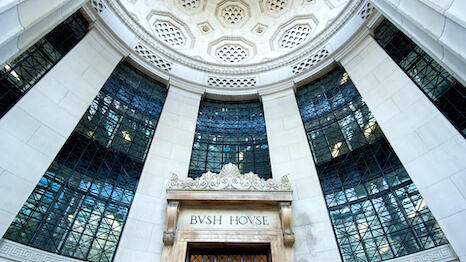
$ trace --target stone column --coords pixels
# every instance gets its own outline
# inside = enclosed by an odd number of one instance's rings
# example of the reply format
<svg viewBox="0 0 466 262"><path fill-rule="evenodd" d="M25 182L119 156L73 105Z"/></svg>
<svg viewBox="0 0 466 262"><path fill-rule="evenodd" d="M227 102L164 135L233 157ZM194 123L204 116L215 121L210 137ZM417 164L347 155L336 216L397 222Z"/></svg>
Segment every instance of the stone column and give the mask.
<svg viewBox="0 0 466 262"><path fill-rule="evenodd" d="M115 262L161 261L161 257L163 246L163 235L165 228L167 202L165 190L172 172L185 177L188 173L191 154L201 95L189 92L172 85L169 90L148 154L131 208L120 241L115 257Z"/></svg>
<svg viewBox="0 0 466 262"><path fill-rule="evenodd" d="M466 85L466 50L463 45L466 41L466 18L463 11L466 10L466 1L462 0L444 0L440 1L428 0L411 0L407 1L397 0L371 0L375 7L425 51L434 58L448 71L464 85Z"/></svg>
<svg viewBox="0 0 466 262"><path fill-rule="evenodd" d="M274 179L279 179L284 175L289 174L293 189L292 218L293 231L296 239L294 246L296 261L341 261L341 259L317 173L298 107L294 91L291 83L289 89L272 94L262 95L263 104L272 170Z"/></svg>
<svg viewBox="0 0 466 262"><path fill-rule="evenodd" d="M341 63L344 67L373 114L388 140L431 210L461 261L466 261L466 141L462 136L399 67L391 59L372 37L368 36L341 59Z"/></svg>
<svg viewBox="0 0 466 262"><path fill-rule="evenodd" d="M0 235L3 235L18 212L63 145L98 92L123 56L120 52L116 51L94 28L21 99L0 121Z"/></svg>
<svg viewBox="0 0 466 262"><path fill-rule="evenodd" d="M53 29L53 28L79 9L87 0L25 0L21 1L15 0L3 0L0 4L0 22L3 26L0 27L0 65L3 67L5 63L12 60L28 48Z"/></svg>

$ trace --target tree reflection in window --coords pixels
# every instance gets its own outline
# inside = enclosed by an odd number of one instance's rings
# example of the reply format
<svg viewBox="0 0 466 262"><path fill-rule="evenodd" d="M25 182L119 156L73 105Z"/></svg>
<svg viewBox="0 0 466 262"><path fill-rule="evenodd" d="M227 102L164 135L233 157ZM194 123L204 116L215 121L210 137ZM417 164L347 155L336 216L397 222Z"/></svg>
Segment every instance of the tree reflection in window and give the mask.
<svg viewBox="0 0 466 262"><path fill-rule="evenodd" d="M149 79L125 63L118 66L100 91L79 123L10 226L4 237L12 240L55 253L88 261L111 261L130 208L143 166L166 95L165 87Z"/></svg>
<svg viewBox="0 0 466 262"><path fill-rule="evenodd" d="M297 93L298 105L309 141L341 254L344 261L379 261L401 256L447 243L444 235L408 174L386 140L374 117L355 88L347 73L340 68L336 68L324 76L299 89Z"/></svg>

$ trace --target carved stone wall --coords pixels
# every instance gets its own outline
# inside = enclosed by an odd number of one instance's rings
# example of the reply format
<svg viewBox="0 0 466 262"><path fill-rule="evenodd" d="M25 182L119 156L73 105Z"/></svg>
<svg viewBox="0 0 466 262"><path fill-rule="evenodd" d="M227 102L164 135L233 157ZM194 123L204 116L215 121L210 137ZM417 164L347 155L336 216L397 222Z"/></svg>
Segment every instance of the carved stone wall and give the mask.
<svg viewBox="0 0 466 262"><path fill-rule="evenodd" d="M394 259L388 260L386 262L422 262L445 262L458 261L455 253L452 249L450 245L444 245L434 248L430 249L420 252L409 255Z"/></svg>
<svg viewBox="0 0 466 262"><path fill-rule="evenodd" d="M2 257L4 258L11 259L12 261L33 262L78 262L82 260L73 259L55 254L34 248L11 241L4 239L0 239L0 261Z"/></svg>
<svg viewBox="0 0 466 262"><path fill-rule="evenodd" d="M163 235L164 250L162 256L162 261L184 261L188 244L192 242L201 243L233 243L241 245L247 245L253 243L269 243L273 261L290 262L294 261L294 254L293 247L295 240L295 236L292 230L292 213L291 206L292 194L291 185L287 175L279 181L272 179L266 180L251 172L246 174L240 174L238 167L230 163L223 167L219 174L208 172L199 177L179 179L176 174L172 174L167 190L167 205L166 229Z"/></svg>
<svg viewBox="0 0 466 262"><path fill-rule="evenodd" d="M216 174L209 171L201 176L194 179L190 177L180 180L177 175L172 173L167 190L238 190L261 191L286 191L291 192L291 185L287 175L282 177L281 181L274 180L273 178L266 180L251 172L242 175L236 165L229 163L223 167L220 173Z"/></svg>

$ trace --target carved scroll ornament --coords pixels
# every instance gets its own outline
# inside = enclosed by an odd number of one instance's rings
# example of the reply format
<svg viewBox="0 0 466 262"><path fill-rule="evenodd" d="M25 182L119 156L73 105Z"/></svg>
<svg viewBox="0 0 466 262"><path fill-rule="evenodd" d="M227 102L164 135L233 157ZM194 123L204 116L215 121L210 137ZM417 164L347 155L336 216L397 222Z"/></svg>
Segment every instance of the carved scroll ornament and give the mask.
<svg viewBox="0 0 466 262"><path fill-rule="evenodd" d="M172 173L170 178L168 187L169 189L194 190L234 190L281 191L291 191L291 185L287 175L282 177L281 181L277 181L271 178L266 180L251 172L244 174L240 174L238 167L231 163L229 163L223 167L220 173L218 174L210 172L205 173L200 177L194 179L190 177L183 179L179 179L177 175Z"/></svg>

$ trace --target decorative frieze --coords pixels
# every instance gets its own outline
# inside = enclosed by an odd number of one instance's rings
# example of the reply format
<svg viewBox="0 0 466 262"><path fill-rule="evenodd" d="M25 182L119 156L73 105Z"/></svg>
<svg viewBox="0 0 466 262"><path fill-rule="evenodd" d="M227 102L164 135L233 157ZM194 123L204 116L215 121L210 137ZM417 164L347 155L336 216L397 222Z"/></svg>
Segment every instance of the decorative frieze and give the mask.
<svg viewBox="0 0 466 262"><path fill-rule="evenodd" d="M92 0L91 3L91 4L98 13L104 12L103 11L106 7L102 1L100 0Z"/></svg>
<svg viewBox="0 0 466 262"><path fill-rule="evenodd" d="M291 191L291 184L288 178L288 175L282 177L280 181L273 180L273 178L266 180L251 172L246 174L240 174L238 167L231 163L229 163L223 167L219 174L213 173L209 171L200 177L194 179L190 177L183 179L179 179L177 175L172 173L168 185L168 189L201 190L238 190L261 191Z"/></svg>
<svg viewBox="0 0 466 262"><path fill-rule="evenodd" d="M253 87L257 85L257 80L255 77L241 78L227 78L209 77L207 81L207 83L209 86L225 88L248 88Z"/></svg>
<svg viewBox="0 0 466 262"><path fill-rule="evenodd" d="M141 44L137 44L135 48L135 52L151 63L162 69L166 71L170 71L172 68L172 64L159 57L153 52Z"/></svg>
<svg viewBox="0 0 466 262"><path fill-rule="evenodd" d="M329 52L325 47L315 53L308 58L296 64L291 67L292 69L293 74L298 74L310 68L324 59L329 55Z"/></svg>
<svg viewBox="0 0 466 262"><path fill-rule="evenodd" d="M449 244L448 244L433 248L423 251L408 255L398 258L387 260L387 262L441 262L456 261L457 257Z"/></svg>
<svg viewBox="0 0 466 262"><path fill-rule="evenodd" d="M364 20L365 20L370 16L374 9L374 7L370 2L366 2L368 3L364 4L362 8L359 12L360 17Z"/></svg>
<svg viewBox="0 0 466 262"><path fill-rule="evenodd" d="M82 260L73 259L41 250L31 247L12 241L4 239L0 239L0 258L5 258L13 260L11 261L34 262L77 262Z"/></svg>

